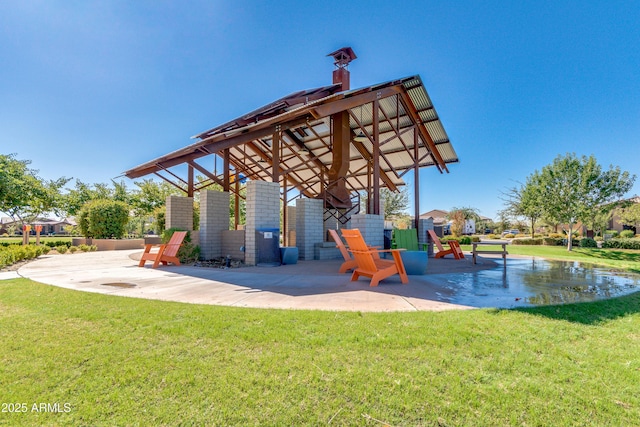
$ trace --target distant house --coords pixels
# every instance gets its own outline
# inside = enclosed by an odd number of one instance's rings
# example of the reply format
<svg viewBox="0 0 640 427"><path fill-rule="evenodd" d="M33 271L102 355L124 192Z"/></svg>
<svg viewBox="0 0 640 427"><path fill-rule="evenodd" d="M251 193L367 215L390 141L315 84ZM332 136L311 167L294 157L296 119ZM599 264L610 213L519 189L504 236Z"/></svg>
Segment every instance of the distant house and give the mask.
<svg viewBox="0 0 640 427"><path fill-rule="evenodd" d="M51 234L62 235L67 234L64 227L77 225L73 218L56 219L46 218L38 218L38 219L27 224L32 225L31 234L36 234L34 226L39 225L43 226L42 227L41 235L47 235ZM22 234L22 228L20 222L14 220L10 218L5 217L0 220L0 234L4 234L9 232L10 227L15 226L15 232L18 234Z"/></svg>
<svg viewBox="0 0 640 427"><path fill-rule="evenodd" d="M449 212L444 210L436 209L424 213L420 215L419 219L427 219L431 218L436 229L436 232L438 232L438 227L442 227L443 234L449 234L449 229L451 221L447 219ZM470 219L465 221L465 224L463 230L463 234L476 234L476 227L475 220ZM486 217L480 216L480 220L485 221L490 221L491 219Z"/></svg>
<svg viewBox="0 0 640 427"><path fill-rule="evenodd" d="M449 212L443 210L435 209L430 211L420 214L419 218L422 219L429 219L429 218L433 219L434 226L443 226L448 223L447 216Z"/></svg>
<svg viewBox="0 0 640 427"><path fill-rule="evenodd" d="M636 233L638 233L635 226L629 226L622 223L619 216L617 214L616 210L614 210L613 215L609 222L608 227L609 230L615 230L619 232L628 229L632 230ZM628 202L635 203L640 203L640 196L635 196L624 201Z"/></svg>

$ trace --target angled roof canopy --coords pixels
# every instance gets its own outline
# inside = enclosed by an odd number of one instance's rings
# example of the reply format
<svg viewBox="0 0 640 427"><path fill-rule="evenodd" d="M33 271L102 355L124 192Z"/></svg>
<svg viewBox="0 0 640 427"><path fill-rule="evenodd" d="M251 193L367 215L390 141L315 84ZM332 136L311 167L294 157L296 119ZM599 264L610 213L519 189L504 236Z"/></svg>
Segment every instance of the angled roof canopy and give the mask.
<svg viewBox="0 0 640 427"><path fill-rule="evenodd" d="M215 182L221 184L228 183L229 169L250 179L279 181L286 177L288 185L308 197L320 197L326 187L328 173L334 161L335 118L338 113L348 114L348 124L351 134L348 157L348 171L343 178L348 191L371 190L371 178L378 176L380 185L395 190L404 183L403 176L410 170L430 166L448 172L447 164L458 161L456 153L445 131L420 77L418 75L357 89L342 91L340 83L293 93L243 116L196 135L197 142L126 171L125 176L135 178L154 174L190 192L201 189ZM215 154L225 159L226 170L217 175L196 161L201 158ZM184 164L208 177L205 181L194 183L192 178L185 180L170 169Z"/></svg>

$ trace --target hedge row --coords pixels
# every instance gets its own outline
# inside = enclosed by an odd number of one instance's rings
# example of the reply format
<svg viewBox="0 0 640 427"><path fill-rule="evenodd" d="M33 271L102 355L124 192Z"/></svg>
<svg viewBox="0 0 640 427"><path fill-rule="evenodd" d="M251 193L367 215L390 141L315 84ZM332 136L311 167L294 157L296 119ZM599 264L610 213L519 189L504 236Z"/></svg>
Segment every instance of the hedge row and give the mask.
<svg viewBox="0 0 640 427"><path fill-rule="evenodd" d="M7 247L0 247L0 268L8 266L20 261L32 259L49 252L50 248L47 246L35 246L37 245L16 246L12 245Z"/></svg>
<svg viewBox="0 0 640 427"><path fill-rule="evenodd" d="M633 249L640 250L640 239L636 238L618 238L616 239L610 239L602 243L602 248L615 249Z"/></svg>
<svg viewBox="0 0 640 427"><path fill-rule="evenodd" d="M55 248L63 245L69 247L72 245L72 241L54 240L49 240L45 241L42 241L41 244L44 245L48 246L50 248ZM21 246L24 244L21 242L0 242L0 246L4 247L15 246ZM35 245L35 243L30 243L30 245Z"/></svg>

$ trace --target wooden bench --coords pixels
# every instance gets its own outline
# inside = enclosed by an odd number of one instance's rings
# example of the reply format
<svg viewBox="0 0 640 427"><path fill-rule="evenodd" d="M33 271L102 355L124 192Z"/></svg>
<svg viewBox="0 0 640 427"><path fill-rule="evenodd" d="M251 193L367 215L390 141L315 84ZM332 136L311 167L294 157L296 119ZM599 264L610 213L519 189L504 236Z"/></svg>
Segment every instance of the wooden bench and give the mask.
<svg viewBox="0 0 640 427"><path fill-rule="evenodd" d="M472 242L472 249L473 263L476 264L476 256L478 253L495 254L501 254L506 266L506 256L508 253L506 249L507 243L499 243L477 242ZM495 246L493 247L501 246L502 248L501 250L487 249L478 249L478 246Z"/></svg>

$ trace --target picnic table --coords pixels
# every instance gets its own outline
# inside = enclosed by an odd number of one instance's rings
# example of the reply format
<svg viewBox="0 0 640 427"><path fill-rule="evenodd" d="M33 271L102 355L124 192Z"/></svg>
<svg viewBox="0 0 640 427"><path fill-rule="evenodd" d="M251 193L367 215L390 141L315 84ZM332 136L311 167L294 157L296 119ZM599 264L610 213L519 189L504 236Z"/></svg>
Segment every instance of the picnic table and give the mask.
<svg viewBox="0 0 640 427"><path fill-rule="evenodd" d="M508 253L506 249L507 243L503 242L472 242L472 251L473 263L476 264L476 256L478 253L495 254L502 254L502 257L506 265L506 256ZM491 249L481 249L483 248L478 249L478 246L483 247L481 246L489 247L493 246L494 247L501 246L501 250Z"/></svg>

